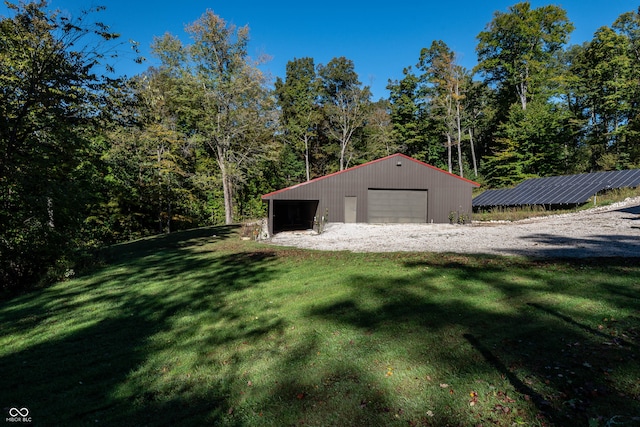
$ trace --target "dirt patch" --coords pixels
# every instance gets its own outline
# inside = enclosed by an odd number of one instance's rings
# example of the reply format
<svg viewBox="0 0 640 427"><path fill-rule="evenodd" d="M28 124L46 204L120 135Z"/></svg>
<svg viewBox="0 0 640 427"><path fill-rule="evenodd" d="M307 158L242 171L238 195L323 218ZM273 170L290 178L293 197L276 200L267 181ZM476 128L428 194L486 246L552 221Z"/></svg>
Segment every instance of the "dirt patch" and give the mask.
<svg viewBox="0 0 640 427"><path fill-rule="evenodd" d="M319 235L311 231L278 233L270 239L272 244L330 251L346 250L356 252L395 252L399 251L440 252L516 255L545 258L624 257L640 257L640 196L604 207L598 207L579 212L524 220L515 222L495 222L485 223L475 222L469 225L427 224L355 224L329 223L324 233Z"/></svg>

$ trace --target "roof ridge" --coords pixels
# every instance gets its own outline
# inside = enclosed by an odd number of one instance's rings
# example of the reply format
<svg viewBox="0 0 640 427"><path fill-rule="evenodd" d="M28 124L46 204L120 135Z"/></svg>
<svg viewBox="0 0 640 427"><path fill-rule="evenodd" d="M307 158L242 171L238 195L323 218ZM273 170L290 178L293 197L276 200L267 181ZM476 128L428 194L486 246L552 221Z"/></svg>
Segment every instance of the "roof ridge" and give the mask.
<svg viewBox="0 0 640 427"><path fill-rule="evenodd" d="M282 192L287 191L326 179L332 177L358 169L369 165L387 160L396 157L401 157L427 167L467 182L479 188L480 184L463 177L454 174L421 161L402 153L395 153L390 155L380 158L339 171L338 171L325 175L281 189L265 194L261 197L263 199Z"/></svg>

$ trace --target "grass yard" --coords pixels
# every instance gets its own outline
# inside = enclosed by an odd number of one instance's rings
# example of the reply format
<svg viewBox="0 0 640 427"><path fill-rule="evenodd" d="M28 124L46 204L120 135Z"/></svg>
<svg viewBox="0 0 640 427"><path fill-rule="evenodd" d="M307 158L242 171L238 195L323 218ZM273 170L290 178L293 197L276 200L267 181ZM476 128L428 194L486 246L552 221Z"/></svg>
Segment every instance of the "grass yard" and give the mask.
<svg viewBox="0 0 640 427"><path fill-rule="evenodd" d="M330 253L280 248L239 240L236 228L209 228L113 246L104 265L93 273L0 302L0 401L5 419L10 409L28 407L34 425L72 425L375 426L640 426L640 259L534 261L521 258L430 254L374 254Z"/></svg>

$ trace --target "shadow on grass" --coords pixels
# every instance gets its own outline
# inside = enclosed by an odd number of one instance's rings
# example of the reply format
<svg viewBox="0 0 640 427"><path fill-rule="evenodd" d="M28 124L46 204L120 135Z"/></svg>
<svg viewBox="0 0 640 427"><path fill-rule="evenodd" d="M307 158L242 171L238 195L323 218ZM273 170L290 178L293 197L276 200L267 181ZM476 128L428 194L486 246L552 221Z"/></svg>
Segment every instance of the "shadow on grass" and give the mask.
<svg viewBox="0 0 640 427"><path fill-rule="evenodd" d="M3 408L28 407L35 423L43 425L355 425L514 425L523 419L565 425L586 425L591 418L625 415L625 421L640 416L637 375L638 318L630 318L604 324L588 310L597 300L638 313L638 289L607 279L628 273L628 259L555 262L512 260L485 256L401 258L400 266L390 275L375 269L345 276L334 288L344 287L340 297L302 302L304 308L296 307L297 296L313 286L312 274L295 290L283 290L289 310L301 310L293 318L305 325L289 324L285 312L273 308L270 291L259 285L290 279L278 252L256 246L229 249L232 233L211 229L184 235L188 244L171 236L157 242L136 242L118 247L109 264L92 276L16 298L0 306L0 327L5 335L20 337L25 342L10 342L14 349L1 352L0 404ZM597 262L598 273L589 289L597 291L593 297L570 282L583 265ZM471 412L468 389L458 389L458 384L486 390L478 399L484 411ZM327 269L361 258L335 255L336 263L318 254ZM572 296L586 305L559 309L553 302ZM506 411L513 404L531 411L532 415ZM430 402L430 407L407 407L415 402ZM628 383L616 382L627 373Z"/></svg>
<svg viewBox="0 0 640 427"><path fill-rule="evenodd" d="M132 256L137 258L147 256L165 250L202 246L216 240L220 241L236 235L237 230L241 227L235 225L230 225L226 226L219 226L205 227L188 230L162 235L149 237L110 246L103 251L103 256L110 262L124 260Z"/></svg>
<svg viewBox="0 0 640 427"><path fill-rule="evenodd" d="M513 261L511 265L491 262L493 258L469 256L462 262L407 262L406 266L417 271L412 277L384 278L364 275L348 277L344 284L352 289L352 296L311 310L310 316L371 331L383 340L403 348L410 363L417 366L424 363L425 357L443 375L442 382L474 383L498 376L507 380L516 396L506 398L485 414L490 418L472 420L462 414L470 409L462 404L454 417L432 419L428 425L468 425L473 422L506 425L519 422L517 415L510 412L507 403L519 401L516 405L530 408L529 421L545 422L565 426L585 426L592 420L606 422L614 418L626 426L640 422L640 393L638 389L639 364L637 356L639 319L633 316L610 324L590 326L589 322L603 322L602 318L594 318L588 307L599 303L615 283L594 284L592 297L579 287L565 282L573 269L580 268L580 261L558 262ZM604 298L614 307L640 310L637 287ZM563 312L539 302L567 298L585 299L584 308L574 307ZM599 260L602 269L616 277L629 264L627 259ZM459 288L444 288L438 284L444 278L429 272L436 265L444 268L452 283L459 282ZM473 282L489 284L496 294L495 305L488 305L485 286L472 287ZM556 268L563 270L559 280L547 272ZM454 399L440 403L445 408L454 404ZM377 301L378 305L364 305L362 301Z"/></svg>
<svg viewBox="0 0 640 427"><path fill-rule="evenodd" d="M201 375L199 364L217 369L220 362L215 352L218 345L234 341L251 342L282 327L277 318L268 318L255 325L242 324L245 308L235 304L234 295L279 275L274 253L266 250L237 252L219 251L219 243L233 234L233 227L205 229L114 246L110 263L90 277L78 279L70 285L62 283L41 291L19 296L0 306L0 328L6 336L19 336L23 342L11 341L13 349L0 352L0 406L6 418L10 408L28 408L35 425L210 425L228 410L229 383ZM225 324L224 328L199 329L203 325Z"/></svg>

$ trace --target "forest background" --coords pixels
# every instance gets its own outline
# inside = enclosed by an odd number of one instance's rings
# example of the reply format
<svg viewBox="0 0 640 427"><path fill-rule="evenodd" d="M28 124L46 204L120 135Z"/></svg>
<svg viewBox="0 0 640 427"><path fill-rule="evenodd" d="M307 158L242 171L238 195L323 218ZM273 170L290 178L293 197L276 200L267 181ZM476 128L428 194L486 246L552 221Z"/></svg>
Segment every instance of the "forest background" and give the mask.
<svg viewBox="0 0 640 427"><path fill-rule="evenodd" d="M402 78L388 81L389 98L373 101L370 88L362 84L351 59L337 56L325 64L316 64L313 57L291 58L284 76L271 81L260 69L262 59L248 56L249 28L232 25L210 10L185 28L189 43L172 33L153 39L152 51L159 64L132 78L117 78L112 63L126 51L137 50L137 42L124 42L100 19L101 6L73 16L50 8L45 1L6 4L11 13L0 21L0 283L3 290L19 290L71 273L80 266L86 249L158 233L265 217L262 194L398 152L481 183L485 189L510 186L532 177L640 167L640 10L625 12L612 23L597 30L591 40L580 45L567 44L574 27L561 7L552 5L532 8L529 2L518 3L495 15L477 35L477 64L471 71L460 65L445 41L436 40L416 53L416 64L405 64Z"/></svg>

